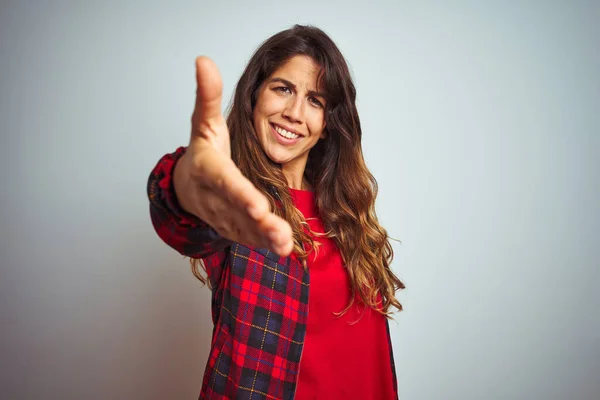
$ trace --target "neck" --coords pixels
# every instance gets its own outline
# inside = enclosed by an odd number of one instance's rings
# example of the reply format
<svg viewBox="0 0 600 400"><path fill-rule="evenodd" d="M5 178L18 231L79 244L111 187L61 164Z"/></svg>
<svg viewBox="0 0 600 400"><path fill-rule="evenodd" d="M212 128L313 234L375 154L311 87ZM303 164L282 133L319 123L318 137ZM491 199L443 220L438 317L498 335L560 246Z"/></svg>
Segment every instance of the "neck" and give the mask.
<svg viewBox="0 0 600 400"><path fill-rule="evenodd" d="M290 165L290 163L282 165L282 171L287 181L289 187L293 189L306 190L310 190L312 189L308 181L304 178L304 174L306 162L302 163L297 163L294 165Z"/></svg>

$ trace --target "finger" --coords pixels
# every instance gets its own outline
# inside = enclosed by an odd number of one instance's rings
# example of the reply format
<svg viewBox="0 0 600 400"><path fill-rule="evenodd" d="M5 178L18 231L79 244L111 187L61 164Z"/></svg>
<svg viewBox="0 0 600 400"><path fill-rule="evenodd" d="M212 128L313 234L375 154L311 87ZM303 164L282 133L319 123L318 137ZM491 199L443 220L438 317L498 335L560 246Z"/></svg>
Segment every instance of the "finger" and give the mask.
<svg viewBox="0 0 600 400"><path fill-rule="evenodd" d="M233 206L243 209L253 220L257 221L261 220L270 213L270 206L268 201L264 194L259 191L237 168L231 168L227 174L223 177L222 189L224 194Z"/></svg>
<svg viewBox="0 0 600 400"><path fill-rule="evenodd" d="M265 229L267 233L267 236L273 244L278 245L284 244L292 239L292 232L289 223L283 219L279 217L274 214L270 214L266 219L270 219Z"/></svg>
<svg viewBox="0 0 600 400"><path fill-rule="evenodd" d="M294 244L292 238L290 237L289 239L282 242L272 243L271 242L270 248L279 255L283 257L287 256L292 252Z"/></svg>
<svg viewBox="0 0 600 400"><path fill-rule="evenodd" d="M196 128L201 124L205 124L209 125L213 121L222 119L221 109L222 95L222 80L216 64L206 56L196 57L196 78L197 84L196 101L193 118Z"/></svg>
<svg viewBox="0 0 600 400"><path fill-rule="evenodd" d="M275 246L273 249L278 255L282 257L286 257L290 255L293 249L293 243L294 242L290 241L280 246Z"/></svg>
<svg viewBox="0 0 600 400"><path fill-rule="evenodd" d="M275 250L280 255L282 251L287 253L291 252L293 245L292 229L288 222L275 214L270 213L263 220L259 222L258 228L269 243L269 247Z"/></svg>
<svg viewBox="0 0 600 400"><path fill-rule="evenodd" d="M279 234L277 238L274 249L279 255L284 257L289 255L292 251L294 246L292 231L291 227L287 221L281 219L281 226L279 230Z"/></svg>

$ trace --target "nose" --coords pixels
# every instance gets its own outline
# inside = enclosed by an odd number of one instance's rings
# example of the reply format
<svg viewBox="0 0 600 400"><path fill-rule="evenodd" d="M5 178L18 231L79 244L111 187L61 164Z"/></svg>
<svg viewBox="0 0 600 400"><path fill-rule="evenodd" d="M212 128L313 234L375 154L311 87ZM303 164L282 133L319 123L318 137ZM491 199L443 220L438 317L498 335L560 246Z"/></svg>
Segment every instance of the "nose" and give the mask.
<svg viewBox="0 0 600 400"><path fill-rule="evenodd" d="M296 122L300 123L303 122L303 108L302 101L299 97L295 96L289 98L283 111L283 116L287 119L292 122Z"/></svg>

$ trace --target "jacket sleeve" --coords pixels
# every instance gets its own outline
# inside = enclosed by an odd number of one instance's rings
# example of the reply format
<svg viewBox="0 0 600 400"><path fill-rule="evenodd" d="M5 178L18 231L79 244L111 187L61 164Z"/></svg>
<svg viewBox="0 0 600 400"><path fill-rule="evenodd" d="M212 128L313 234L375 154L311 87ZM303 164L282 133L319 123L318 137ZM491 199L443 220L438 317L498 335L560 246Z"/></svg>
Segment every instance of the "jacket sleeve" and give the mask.
<svg viewBox="0 0 600 400"><path fill-rule="evenodd" d="M173 182L173 172L176 162L185 152L185 147L180 147L173 153L164 155L152 171L148 179L147 192L150 203L150 214L153 227L160 238L168 245L183 255L193 258L206 258L222 250L231 245L231 241L221 236L210 226L199 218L183 210L178 201L175 192Z"/></svg>

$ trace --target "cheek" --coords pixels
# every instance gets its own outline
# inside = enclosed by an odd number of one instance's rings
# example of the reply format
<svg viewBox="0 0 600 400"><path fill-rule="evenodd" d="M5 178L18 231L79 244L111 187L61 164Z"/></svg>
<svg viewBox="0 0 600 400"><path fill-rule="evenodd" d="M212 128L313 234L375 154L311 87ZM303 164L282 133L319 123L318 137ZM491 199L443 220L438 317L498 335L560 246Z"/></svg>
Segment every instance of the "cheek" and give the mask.
<svg viewBox="0 0 600 400"><path fill-rule="evenodd" d="M262 129L266 122L265 122L268 115L268 111L265 107L266 104L262 98L259 98L254 108L253 115L253 122L254 128L257 133L261 133Z"/></svg>
<svg viewBox="0 0 600 400"><path fill-rule="evenodd" d="M277 98L272 96L269 92L263 92L259 97L255 106L255 108L261 116L267 116L273 113L277 110L278 106L277 102Z"/></svg>
<svg viewBox="0 0 600 400"><path fill-rule="evenodd" d="M260 110L257 108L259 107L255 107L253 111L252 118L253 123L255 130L256 130L258 126L257 125L259 121L260 117Z"/></svg>
<svg viewBox="0 0 600 400"><path fill-rule="evenodd" d="M322 111L318 111L320 112L315 112L311 117L309 121L311 131L316 135L319 137L324 130L326 125L324 118L324 115Z"/></svg>

